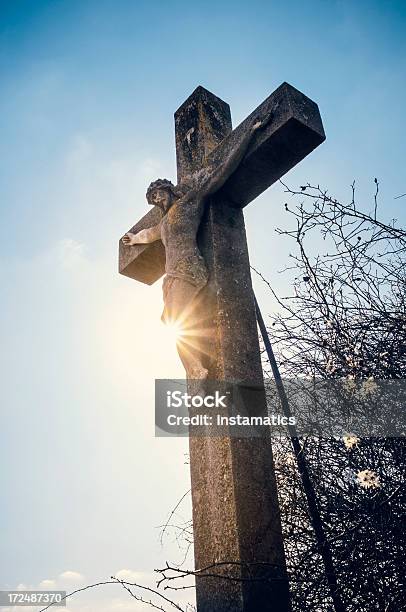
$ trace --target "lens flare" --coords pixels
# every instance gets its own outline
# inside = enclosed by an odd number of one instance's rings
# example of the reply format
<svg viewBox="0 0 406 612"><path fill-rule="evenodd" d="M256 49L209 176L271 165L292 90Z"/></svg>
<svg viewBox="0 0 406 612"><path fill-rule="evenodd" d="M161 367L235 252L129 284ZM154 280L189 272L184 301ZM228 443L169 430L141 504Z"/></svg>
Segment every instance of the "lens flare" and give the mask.
<svg viewBox="0 0 406 612"><path fill-rule="evenodd" d="M181 326L178 322L169 322L164 325L165 336L166 334L167 339L171 341L176 343L177 342L181 339L183 334L183 330Z"/></svg>

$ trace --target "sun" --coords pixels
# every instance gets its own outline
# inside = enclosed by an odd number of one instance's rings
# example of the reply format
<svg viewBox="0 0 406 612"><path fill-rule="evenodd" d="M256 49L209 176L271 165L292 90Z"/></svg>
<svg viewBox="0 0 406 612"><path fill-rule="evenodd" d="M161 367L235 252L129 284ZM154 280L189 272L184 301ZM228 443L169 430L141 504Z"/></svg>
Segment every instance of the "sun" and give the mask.
<svg viewBox="0 0 406 612"><path fill-rule="evenodd" d="M177 343L182 337L184 332L180 324L176 322L169 322L164 325L164 333L166 338L173 343Z"/></svg>

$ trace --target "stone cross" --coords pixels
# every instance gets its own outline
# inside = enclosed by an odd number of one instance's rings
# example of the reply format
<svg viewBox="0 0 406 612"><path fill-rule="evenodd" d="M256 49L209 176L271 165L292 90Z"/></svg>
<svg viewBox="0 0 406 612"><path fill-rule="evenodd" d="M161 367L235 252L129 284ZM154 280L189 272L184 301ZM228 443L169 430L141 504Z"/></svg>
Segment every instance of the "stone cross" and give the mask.
<svg viewBox="0 0 406 612"><path fill-rule="evenodd" d="M201 340L210 380L247 381L263 387L263 377L243 213L243 208L323 142L325 137L317 104L288 84L284 82L245 120L232 131L230 106L200 85L175 113L176 146L178 185L203 167L220 164L241 140L255 117L267 117L271 120L253 139L240 165L223 186L207 203L197 238L199 247L209 271L209 282L203 290L197 311L195 327L205 327ZM288 612L290 606L277 494L270 437L189 437L193 514L195 567L212 577L196 576L197 612ZM165 273L165 249L160 241L143 245L126 246L119 242L119 273L151 285ZM163 214L155 206L130 231L134 233L157 224ZM252 410L256 414L267 414L265 393L260 393Z"/></svg>

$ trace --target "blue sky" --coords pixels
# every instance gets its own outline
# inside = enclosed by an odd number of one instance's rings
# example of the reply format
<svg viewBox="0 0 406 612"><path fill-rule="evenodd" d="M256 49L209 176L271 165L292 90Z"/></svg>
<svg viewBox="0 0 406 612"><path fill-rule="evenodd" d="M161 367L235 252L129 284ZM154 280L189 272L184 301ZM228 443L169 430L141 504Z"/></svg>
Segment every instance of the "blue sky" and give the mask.
<svg viewBox="0 0 406 612"><path fill-rule="evenodd" d="M175 179L173 113L199 83L230 103L235 126L283 81L288 81L319 103L328 140L288 175L290 185L311 181L323 184L339 197L347 198L349 184L356 179L361 207L371 210L374 176L380 179L382 217L404 219L405 199L393 199L406 191L404 123L405 93L405 2L344 1L156 2L140 0L0 0L0 201L2 220L0 231L1 315L1 420L0 475L4 498L0 510L3 537L0 554L0 587L39 584L44 580L68 581L100 579L120 570L148 574L160 561L178 554L170 541L162 552L155 528L188 485L187 466L182 465L186 442L153 438L153 378L183 375L173 345L162 336L160 286L144 287L117 275L117 239L146 211L145 189L157 175ZM286 263L290 246L274 234L274 227L285 224L282 187L275 185L246 209L251 260L280 290L289 290L277 271ZM273 303L263 287L256 286L264 311L270 311ZM97 606L114 609L110 593ZM85 612L87 604L81 600L71 608Z"/></svg>

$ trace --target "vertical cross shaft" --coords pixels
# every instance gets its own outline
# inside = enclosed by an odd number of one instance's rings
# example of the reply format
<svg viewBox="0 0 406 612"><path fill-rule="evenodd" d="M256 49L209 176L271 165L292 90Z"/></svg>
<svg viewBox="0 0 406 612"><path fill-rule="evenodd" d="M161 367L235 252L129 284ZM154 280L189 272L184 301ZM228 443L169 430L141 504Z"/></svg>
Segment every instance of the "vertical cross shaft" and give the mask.
<svg viewBox="0 0 406 612"><path fill-rule="evenodd" d="M190 448L195 558L196 570L215 565L209 572L223 577L197 577L197 596L198 612L285 612L289 610L289 598L271 444L270 437L240 438L228 437L190 437ZM196 326L211 327L211 334L205 333L202 343L210 380L243 381L263 385L263 378L243 214L242 209L230 206L224 195L218 194L207 205L198 237L198 244L208 266L210 278L194 317ZM178 183L204 165L206 157L231 130L230 110L227 104L200 86L175 113ZM260 393L255 406L255 414L267 414L265 393ZM239 579L230 581L228 575Z"/></svg>

